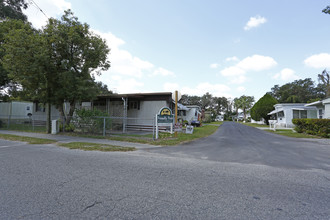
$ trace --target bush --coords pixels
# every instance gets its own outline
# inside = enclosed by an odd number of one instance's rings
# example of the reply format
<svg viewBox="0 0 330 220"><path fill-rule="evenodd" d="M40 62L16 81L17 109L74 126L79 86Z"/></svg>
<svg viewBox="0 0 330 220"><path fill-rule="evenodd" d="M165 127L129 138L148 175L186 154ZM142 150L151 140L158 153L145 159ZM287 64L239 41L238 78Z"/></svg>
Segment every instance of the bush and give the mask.
<svg viewBox="0 0 330 220"><path fill-rule="evenodd" d="M82 109L76 111L76 116L74 121L75 125L76 128L80 129L80 131L84 132L93 133L97 133L102 131L103 129L103 125L104 121L105 120L101 117L109 117L108 114L96 109L97 110L90 110ZM110 128L111 120L108 118L106 120L106 129Z"/></svg>
<svg viewBox="0 0 330 220"><path fill-rule="evenodd" d="M315 135L320 136L326 138L330 138L330 119L293 119L292 121L295 126L296 126L295 129L298 133L303 133Z"/></svg>
<svg viewBox="0 0 330 220"><path fill-rule="evenodd" d="M74 124L70 123L71 124L65 125L64 130L66 132L73 132L75 128ZM63 131L63 125L61 122L59 127L60 131Z"/></svg>

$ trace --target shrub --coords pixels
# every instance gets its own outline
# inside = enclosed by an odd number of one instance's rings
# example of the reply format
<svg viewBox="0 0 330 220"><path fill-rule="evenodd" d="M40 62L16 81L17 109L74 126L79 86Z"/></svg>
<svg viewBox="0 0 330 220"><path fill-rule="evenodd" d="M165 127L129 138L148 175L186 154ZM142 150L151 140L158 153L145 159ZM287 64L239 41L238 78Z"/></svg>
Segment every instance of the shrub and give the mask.
<svg viewBox="0 0 330 220"><path fill-rule="evenodd" d="M315 135L327 138L330 138L330 119L293 119L292 121L295 126L296 126L295 129L298 133L303 133Z"/></svg>
<svg viewBox="0 0 330 220"><path fill-rule="evenodd" d="M74 121L75 123L75 127L80 129L82 132L95 133L101 132L103 129L103 125L104 121L105 120L101 117L109 117L108 114L96 109L94 110L90 110L82 109L76 111L76 116ZM108 118L106 120L106 128L110 128L111 120Z"/></svg>

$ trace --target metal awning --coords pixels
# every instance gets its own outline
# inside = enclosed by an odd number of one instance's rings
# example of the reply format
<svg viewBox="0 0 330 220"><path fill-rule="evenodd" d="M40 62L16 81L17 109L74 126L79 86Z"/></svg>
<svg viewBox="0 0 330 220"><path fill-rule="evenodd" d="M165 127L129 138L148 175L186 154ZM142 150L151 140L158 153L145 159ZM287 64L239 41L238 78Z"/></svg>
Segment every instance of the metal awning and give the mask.
<svg viewBox="0 0 330 220"><path fill-rule="evenodd" d="M178 107L178 110L183 110L187 111L190 109L188 108L182 104L181 103L177 103ZM176 103L174 102L173 102L174 104Z"/></svg>
<svg viewBox="0 0 330 220"><path fill-rule="evenodd" d="M284 110L281 108L277 109L276 109L269 113L268 114L268 115L272 115L282 111Z"/></svg>

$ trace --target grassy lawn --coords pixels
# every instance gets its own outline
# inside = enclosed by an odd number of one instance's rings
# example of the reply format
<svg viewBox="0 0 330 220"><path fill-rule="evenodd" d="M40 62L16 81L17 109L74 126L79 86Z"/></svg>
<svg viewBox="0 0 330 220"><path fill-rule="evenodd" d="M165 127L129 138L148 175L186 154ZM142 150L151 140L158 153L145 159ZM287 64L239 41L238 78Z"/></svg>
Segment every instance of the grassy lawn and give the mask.
<svg viewBox="0 0 330 220"><path fill-rule="evenodd" d="M0 139L3 139L13 141L17 141L26 142L30 144L47 144L56 143L56 141L54 140L49 139L45 139L30 137L21 136L6 134L0 134Z"/></svg>
<svg viewBox="0 0 330 220"><path fill-rule="evenodd" d="M195 127L194 130L193 134L180 133L179 132L177 137L174 137L174 134L166 133L159 133L159 139L157 140L152 140L152 135L145 135L140 137L130 136L119 136L107 137L107 139L112 140L123 141L139 143L145 144L160 145L164 146L171 145L175 145L194 140L200 138L206 137L214 133L218 128L218 126L210 125L204 125L206 126L199 127ZM218 123L218 125L222 125L220 124Z"/></svg>
<svg viewBox="0 0 330 220"><path fill-rule="evenodd" d="M46 131L46 127L44 126L34 126L34 129L31 124L11 124L8 126L5 124L3 124L2 127L0 127L1 130L12 130L16 131L31 132L45 133Z"/></svg>
<svg viewBox="0 0 330 220"><path fill-rule="evenodd" d="M266 131L277 134L290 137L299 138L320 138L320 137L312 135L310 135L302 133L298 133L292 130L282 129L277 129L276 131L270 130L264 130Z"/></svg>
<svg viewBox="0 0 330 220"><path fill-rule="evenodd" d="M241 124L253 127L269 127L269 125L262 124L250 123L246 123L238 122Z"/></svg>
<svg viewBox="0 0 330 220"><path fill-rule="evenodd" d="M106 152L113 151L120 151L122 152L133 151L137 149L133 147L127 147L117 146L105 144L90 143L82 142L73 142L69 143L61 143L57 145L71 149L77 149L87 151L102 151Z"/></svg>

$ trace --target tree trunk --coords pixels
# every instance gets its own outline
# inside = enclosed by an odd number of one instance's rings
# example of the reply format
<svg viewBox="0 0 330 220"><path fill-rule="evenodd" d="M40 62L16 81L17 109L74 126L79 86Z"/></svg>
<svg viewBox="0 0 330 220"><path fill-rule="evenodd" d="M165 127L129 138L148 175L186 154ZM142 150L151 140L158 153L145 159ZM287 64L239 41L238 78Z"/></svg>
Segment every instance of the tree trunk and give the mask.
<svg viewBox="0 0 330 220"><path fill-rule="evenodd" d="M75 111L75 103L76 105L75 101L71 101L73 102L70 102L70 108L69 113L66 119L66 125L69 125L72 119L74 111Z"/></svg>
<svg viewBox="0 0 330 220"><path fill-rule="evenodd" d="M46 107L47 111L47 116L46 127L47 133L51 133L51 105L48 101L47 105L47 109Z"/></svg>

